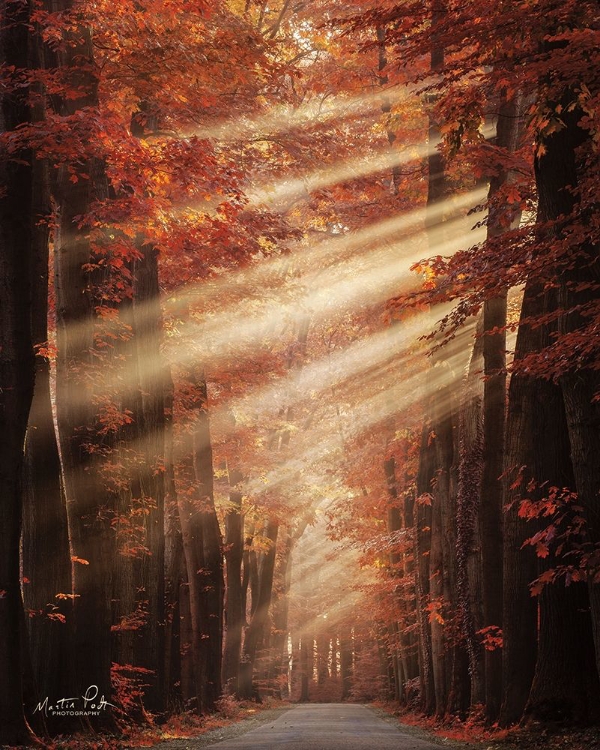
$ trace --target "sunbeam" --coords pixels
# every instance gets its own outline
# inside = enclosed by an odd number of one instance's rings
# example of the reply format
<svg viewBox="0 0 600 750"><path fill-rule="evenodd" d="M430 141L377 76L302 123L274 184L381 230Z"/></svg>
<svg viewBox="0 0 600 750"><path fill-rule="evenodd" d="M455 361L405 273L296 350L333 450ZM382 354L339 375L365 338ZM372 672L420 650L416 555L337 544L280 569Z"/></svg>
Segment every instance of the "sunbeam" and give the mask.
<svg viewBox="0 0 600 750"><path fill-rule="evenodd" d="M213 139L227 144L240 140L249 141L258 136L276 136L300 128L305 130L321 126L339 119L348 119L374 112L379 114L383 97L395 107L414 97L418 97L428 87L428 80L419 84L397 84L384 87L378 86L371 92L352 95L341 95L320 99L311 100L295 107L283 104L273 107L267 112L254 118L235 118L210 126L187 130L177 134L182 138L198 137L204 139Z"/></svg>

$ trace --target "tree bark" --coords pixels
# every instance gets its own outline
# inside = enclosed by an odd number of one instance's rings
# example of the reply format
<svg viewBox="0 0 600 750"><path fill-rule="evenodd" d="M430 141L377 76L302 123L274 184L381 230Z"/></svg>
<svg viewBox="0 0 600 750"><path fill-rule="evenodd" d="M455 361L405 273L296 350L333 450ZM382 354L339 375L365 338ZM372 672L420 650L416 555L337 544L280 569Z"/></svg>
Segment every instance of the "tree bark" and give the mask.
<svg viewBox="0 0 600 750"><path fill-rule="evenodd" d="M259 581L256 605L245 635L240 673L240 696L248 700L258 698L259 694L253 678L257 658L262 655L261 651L266 637L269 623L269 610L271 605L276 555L276 547L279 528L278 522L272 519L266 522L265 536L269 543L269 548L263 555L259 570Z"/></svg>
<svg viewBox="0 0 600 750"><path fill-rule="evenodd" d="M428 605L430 601L430 562L432 515L431 500L431 484L434 473L434 450L430 443L431 423L426 419L423 425L417 482L417 495L415 513L415 570L416 580L415 584L419 638L419 666L421 706L425 713L432 714L435 710L435 691L433 679L433 670L431 644L431 630L428 613Z"/></svg>
<svg viewBox="0 0 600 750"><path fill-rule="evenodd" d="M243 629L245 618L242 590L242 564L244 549L242 503L242 495L237 487L242 480L241 472L230 468L229 473L230 496L230 505L225 516L225 531L224 550L226 569L226 581L225 620L226 625L223 661L223 684L226 691L234 695L238 694L238 681Z"/></svg>
<svg viewBox="0 0 600 750"><path fill-rule="evenodd" d="M506 412L506 344L507 290L486 300L483 307L483 351L484 373L483 406L483 464L481 482L480 528L482 543L482 584L484 627L494 627L501 631L503 614L502 538L503 494L502 478L504 463ZM517 93L509 100L502 94L497 126L497 145L511 154L517 149L521 131L521 97ZM485 711L489 722L495 721L500 713L502 697L502 653L500 649L485 649ZM502 208L495 205L499 190L510 178L509 172L503 170L491 179L489 193L488 240L501 236L510 222L502 223Z"/></svg>
<svg viewBox="0 0 600 750"><path fill-rule="evenodd" d="M573 224L587 219L597 208L596 198L587 198L583 204L578 188L585 177L583 155L592 149L590 133L580 126L585 113L575 104L577 92L566 90L561 101L564 111L562 120L565 126L544 140L545 151L535 160L535 171L539 197L539 218L541 222L555 221L549 240L564 242ZM600 373L588 357L583 363L568 362L560 381L565 407L576 487L586 520L590 544L597 546L600 542L600 525L597 520L598 499L600 492L600 470L597 453L600 449L600 403L597 396L600 391ZM559 261L559 334L566 335L593 336L588 318L579 311L600 298L600 266L597 239L584 239L579 247L567 247ZM587 571L597 668L600 672L600 567L594 560Z"/></svg>
<svg viewBox="0 0 600 750"><path fill-rule="evenodd" d="M588 597L585 583L572 583L567 587L561 579L544 587L540 596L539 608L538 653L534 678L525 713L527 717L542 721L566 721L572 723L592 723L600 719L600 684L596 667ZM535 450L534 467L539 486L535 492L538 501L547 495L549 488L572 488L574 484L565 411L559 385L544 380L538 393L539 402L533 432ZM561 557L555 557L551 548L549 557L539 560L539 573L561 563ZM562 522L557 534L567 531L570 521L569 517Z"/></svg>
<svg viewBox="0 0 600 750"><path fill-rule="evenodd" d="M21 531L23 448L34 386L35 366L31 326L31 276L32 272L31 243L32 191L30 153L19 153L19 161L11 160L4 153L0 166L0 184L3 190L0 200L0 486L2 493L0 508L0 697L0 743L11 745L26 744L33 738L23 712L22 651L21 637L24 607L21 600L19 548ZM17 70L27 68L29 4L2 2L1 8L3 21L0 37L0 54L2 63ZM28 88L14 88L3 93L0 105L1 130L8 132L29 121Z"/></svg>
<svg viewBox="0 0 600 750"><path fill-rule="evenodd" d="M106 449L105 438L99 429L97 412L87 378L97 365L93 356L96 295L103 281L101 274L90 274L87 266L95 260L85 220L94 201L106 197L107 189L104 165L99 158L84 158L83 164L65 164L60 168L57 180L56 199L59 209L59 225L55 233L55 253L57 325L57 417L73 559L73 584L76 597L73 604L74 635L72 649L75 678L73 689L76 695L83 695L90 685L98 686L98 695L111 702L111 632L112 562L115 550L111 524L114 508L114 497L104 489L100 472L100 456ZM61 115L71 116L98 105L98 80L95 74L90 29L80 27L66 33L67 42L59 60L62 70L69 80L81 87L81 95L75 99L62 98ZM115 719L107 709L90 722L97 727L112 727ZM67 10L72 6L68 0L52 4L52 10Z"/></svg>
<svg viewBox="0 0 600 750"><path fill-rule="evenodd" d="M178 492L180 517L190 596L190 604L193 639L192 648L197 701L197 710L201 713L213 711L222 693L221 682L223 628L223 593L224 589L221 534L214 504L212 450L207 401L207 388L204 374L193 365L186 377L193 387L193 422L191 427L192 451L180 463L178 472L182 487Z"/></svg>
<svg viewBox="0 0 600 750"><path fill-rule="evenodd" d="M463 390L463 397L459 415L459 437L460 435L457 504L457 594L462 634L465 640L469 664L471 709L484 704L485 699L484 678L484 653L477 633L483 626L483 613L481 605L481 542L479 530L480 491L481 487L483 435L483 382L481 378L483 340L481 335L483 322L480 317L474 345Z"/></svg>
<svg viewBox="0 0 600 750"><path fill-rule="evenodd" d="M520 501L526 497L527 487L534 474L534 439L533 426L536 413L536 400L540 382L534 375L516 370L510 377L505 452L503 548L503 698L500 721L503 726L508 726L520 720L528 697L534 672L537 652L537 602L530 594L529 585L537 575L537 565L535 555L531 548L522 549L524 543L532 534L532 530L519 515ZM527 322L541 314L544 308L542 285L531 279L525 286L514 358L515 366L527 355L540 350L542 332Z"/></svg>
<svg viewBox="0 0 600 750"><path fill-rule="evenodd" d="M68 695L72 684L69 651L71 639L72 601L70 597L72 590L70 550L65 499L61 484L61 466L55 430L51 399L50 362L44 353L36 357L35 387L26 436L22 552L24 605L30 615L27 619L31 659L37 693L41 696L59 697ZM49 197L48 164L36 160L33 165L34 185L34 208L32 220L33 249L32 298L32 329L34 348L45 348L48 341L48 267L49 263L48 240L48 223L51 212ZM52 733L65 726L66 721L47 716L47 729Z"/></svg>

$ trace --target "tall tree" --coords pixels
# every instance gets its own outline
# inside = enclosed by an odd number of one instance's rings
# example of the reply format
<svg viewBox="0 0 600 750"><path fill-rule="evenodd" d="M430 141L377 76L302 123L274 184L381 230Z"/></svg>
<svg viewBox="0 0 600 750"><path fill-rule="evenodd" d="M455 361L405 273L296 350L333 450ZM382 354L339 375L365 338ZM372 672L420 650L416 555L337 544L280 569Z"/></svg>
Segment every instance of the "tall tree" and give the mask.
<svg viewBox="0 0 600 750"><path fill-rule="evenodd" d="M105 441L90 383L97 343L94 338L96 311L104 275L98 260L101 236L92 237L92 221L89 217L95 203L107 197L105 164L100 154L70 152L59 170L55 192L59 215L55 236L55 250L57 329L57 417L71 540L75 599L73 605L73 658L76 694L83 695L90 686L97 686L99 696L111 701L111 562L115 549L111 527L113 499L103 488L100 457ZM73 15L73 23L64 34L64 45L59 56L59 70L64 88L59 103L59 115L68 121L83 123L83 138L94 140L86 115L98 108L98 78L95 70L91 31L80 8L75 9L68 0L52 5L52 10ZM93 723L111 725L113 720L110 710L103 710Z"/></svg>
<svg viewBox="0 0 600 750"><path fill-rule="evenodd" d="M483 308L483 371L484 375L483 406L483 431L480 527L482 546L482 587L484 627L502 629L503 598L502 553L503 473L506 403L506 339L507 289L484 301ZM512 155L516 150L522 129L520 95L516 94L510 100L503 93L500 103L497 125L497 146ZM502 653L498 648L485 650L485 701L487 718L494 722L500 713L502 690ZM502 168L491 178L489 194L488 238L493 239L501 235L511 224L506 218L504 205L498 206L499 192L510 178L509 172Z"/></svg>
<svg viewBox="0 0 600 750"><path fill-rule="evenodd" d="M31 326L32 271L32 182L31 153L25 150L10 154L9 139L16 129L30 121L27 87L16 85L14 78L3 92L1 102L1 129L4 134L0 181L2 185L0 200L0 322L0 478L2 494L0 526L2 535L0 569L0 742L11 745L26 744L32 739L23 711L23 606L20 587L19 552L21 529L22 499L23 448L35 379L35 362ZM28 4L8 1L1 4L0 53L3 65L16 73L28 68L30 9Z"/></svg>

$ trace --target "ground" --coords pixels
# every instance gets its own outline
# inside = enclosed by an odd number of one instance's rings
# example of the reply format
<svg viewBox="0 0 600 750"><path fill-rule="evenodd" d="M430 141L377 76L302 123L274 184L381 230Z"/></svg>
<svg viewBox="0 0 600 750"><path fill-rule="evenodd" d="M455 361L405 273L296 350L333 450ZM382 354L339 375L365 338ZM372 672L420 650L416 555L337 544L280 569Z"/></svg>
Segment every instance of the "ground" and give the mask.
<svg viewBox="0 0 600 750"><path fill-rule="evenodd" d="M443 722L405 711L399 712L397 705L379 703L369 708L390 727L399 728L403 738L395 746L398 750L416 748L427 750L443 747L459 750L600 750L600 729L564 727L536 724L504 731L486 729L474 722L467 724L456 721ZM137 730L130 740L96 740L68 738L51 746L57 750L114 750L154 746L159 750L194 750L210 746L228 750L231 742L235 748L262 748L263 739L254 730L274 724L290 709L320 706L327 711L328 704L309 704L301 706L285 703L271 703L260 706L249 704L225 706L227 716L216 716L203 720L193 715L176 717L166 726L143 732ZM375 744L365 745L365 750L379 750L384 733L372 738ZM254 745L238 740L250 731L260 744ZM343 740L343 750L352 750L348 742ZM304 724L298 712L293 720L299 719L297 726ZM333 704L340 709L353 704ZM283 723L290 724L291 715ZM287 737L284 744L290 745Z"/></svg>

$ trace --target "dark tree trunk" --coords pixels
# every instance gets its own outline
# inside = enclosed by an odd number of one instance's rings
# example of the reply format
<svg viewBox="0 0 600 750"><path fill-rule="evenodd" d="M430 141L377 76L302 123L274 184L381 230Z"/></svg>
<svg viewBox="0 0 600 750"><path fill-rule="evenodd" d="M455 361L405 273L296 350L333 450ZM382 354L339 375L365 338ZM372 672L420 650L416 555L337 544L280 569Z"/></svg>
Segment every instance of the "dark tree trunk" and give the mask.
<svg viewBox="0 0 600 750"><path fill-rule="evenodd" d="M481 605L481 543L479 529L480 492L482 467L483 429L483 384L480 373L483 368L482 352L483 341L480 335L475 342L464 386L464 393L459 415L459 433L460 437L457 502L457 594L462 634L464 638L468 655L470 682L470 706L483 705L485 700L484 681L484 653L477 633L483 626L483 613ZM481 319L477 329L477 335L482 333Z"/></svg>
<svg viewBox="0 0 600 750"><path fill-rule="evenodd" d="M111 525L114 503L111 493L106 491L99 471L100 461L98 449L106 449L105 437L100 434L88 377L98 365L91 353L94 347L95 298L103 279L88 272L88 264L95 262L85 219L94 201L106 197L107 191L104 164L96 158L84 159L83 163L71 167L87 176L73 179L68 165L62 165L57 179L56 200L59 207L59 224L55 236L57 331L57 413L64 482L74 563L73 641L71 649L75 676L73 690L75 695L83 695L92 684L98 687L98 696L111 700L111 624L112 562L115 550ZM80 98L61 100L61 115L70 116L98 105L98 80L94 70L92 41L89 29L81 27L67 33L67 43L59 61L63 72L73 85L78 85L82 92ZM91 721L96 726L112 727L115 721L109 709ZM72 4L66 0L52 5L53 10L68 10Z"/></svg>
<svg viewBox="0 0 600 750"><path fill-rule="evenodd" d="M117 662L147 669L143 702L146 708L157 714L164 709L164 551L164 512L165 396L167 382L160 352L161 330L158 271L158 252L150 245L139 242L139 258L132 263L132 300L122 302L119 310L120 318L128 327L130 336L123 348L128 368L129 382L124 384L123 405L129 409L132 422L120 431L119 449L122 454L121 462L128 473L128 487L121 497L124 527L121 531L117 525L117 536L120 543L114 576L115 604L120 606L119 619L123 623L133 616L135 623L117 631ZM135 530L130 529L132 518ZM112 631L121 626L117 622Z"/></svg>
<svg viewBox="0 0 600 750"><path fill-rule="evenodd" d="M409 615L406 591L408 587L406 584L405 553L392 550L389 555L389 560L392 577L398 579L398 583L395 593L400 608L401 622L393 624L393 638L394 648L391 653L394 676L394 692L398 701L403 700L403 683L416 675L409 675L409 660L408 653L410 646L409 639L404 631L408 623ZM401 508L396 471L396 459L392 456L384 461L384 470L388 492L387 527L389 534L406 530L406 525Z"/></svg>
<svg viewBox="0 0 600 750"><path fill-rule="evenodd" d="M187 374L187 379L193 386L194 417L191 437L193 449L180 463L178 473L182 486L179 492L179 509L190 597L193 660L198 712L203 713L213 711L221 695L221 680L223 625L223 592L224 588L221 535L214 505L212 451L208 413L206 380L202 372L193 367Z"/></svg>
<svg viewBox="0 0 600 750"><path fill-rule="evenodd" d="M351 631L348 625L342 624L339 635L340 643L340 675L342 686L341 701L348 700L351 694L352 680L352 638Z"/></svg>
<svg viewBox="0 0 600 750"><path fill-rule="evenodd" d="M482 586L484 627L502 628L503 609L502 540L503 494L502 478L504 463L506 413L506 336L507 290L486 300L483 307L483 351L484 373L483 409L483 467L481 481L480 532L482 543ZM497 145L510 153L516 152L521 131L521 96L516 95L509 101L502 95L497 126ZM502 699L502 651L497 649L485 649L485 711L488 719L491 723L498 718ZM508 218L504 224L501 219L504 207L496 205L499 190L512 176L506 171L500 171L490 182L489 194L488 239L499 237L511 223ZM515 217L518 224L520 213Z"/></svg>
<svg viewBox="0 0 600 750"><path fill-rule="evenodd" d="M536 556L531 548L522 549L524 543L535 531L519 515L520 501L526 497L527 488L534 475L534 440L533 426L538 407L536 403L540 382L533 375L516 370L510 377L505 454L505 475L503 541L503 697L500 721L505 727L520 720L528 697L534 672L537 652L537 602L530 594L529 584L537 577ZM540 350L541 331L525 322L519 325L514 358L516 366L527 355ZM522 305L521 320L526 321L541 314L544 308L542 285L530 280L526 285Z"/></svg>
<svg viewBox="0 0 600 750"><path fill-rule="evenodd" d="M417 480L417 495L415 511L415 571L416 579L415 583L419 639L419 666L421 705L426 714L432 714L435 710L435 692L433 680L433 670L431 644L431 629L429 620L430 582L430 562L432 515L431 500L431 484L434 474L434 450L430 442L432 424L426 420L423 426Z"/></svg>
<svg viewBox="0 0 600 750"><path fill-rule="evenodd" d="M540 598L538 653L534 678L526 710L526 716L542 721L565 721L575 723L591 723L600 719L600 684L597 673L587 591L585 583L573 583L568 587L560 580L543 588ZM533 432L535 451L535 474L543 484L536 490L537 499L542 499L550 488L572 488L574 483L565 413L559 385L544 380L538 393L539 400ZM561 558L554 558L552 551L548 558L539 560L539 572L561 563ZM566 519L557 533L566 531L571 519Z"/></svg>
<svg viewBox="0 0 600 750"><path fill-rule="evenodd" d="M27 619L31 659L37 694L54 698L68 695L72 684L69 653L71 638L72 592L70 551L65 500L61 484L61 466L55 432L50 383L50 365L47 356L37 355L36 360L35 389L26 436L22 555L23 577L29 582L24 585L24 604L30 615ZM46 347L48 339L48 221L51 211L49 203L47 163L34 162L33 264L32 285L32 328L34 347ZM66 723L48 716L46 720L49 731L59 730Z"/></svg>
<svg viewBox="0 0 600 750"><path fill-rule="evenodd" d="M23 712L22 651L21 637L23 618L23 606L21 598L19 548L21 532L23 448L34 386L35 366L31 326L31 283L32 269L31 246L32 188L30 154L20 153L19 161L9 160L4 153L0 165L0 182L2 189L0 205L0 485L2 496L0 507L0 603L0 743L11 745L25 744L33 738ZM3 65L23 69L28 66L28 43L29 5L2 1L1 8L3 22L0 34L0 55ZM3 91L0 114L2 131L11 131L30 119L27 88Z"/></svg>
<svg viewBox="0 0 600 750"><path fill-rule="evenodd" d="M71 684L69 649L71 637L71 566L66 505L61 483L61 469L51 399L50 362L44 351L48 345L49 239L52 214L49 165L46 159L35 159L32 164L33 195L32 228L32 275L31 326L34 348L37 352L34 395L30 412L25 447L25 463L22 550L23 588L24 604L28 614L26 618L35 696L68 696ZM40 30L36 28L30 42L30 65L34 70L43 67L44 49ZM45 116L46 99L42 85L36 85L36 101L32 108L32 120L42 122ZM72 723L49 715L45 720L47 730L53 735ZM35 700L27 707L30 713L39 702Z"/></svg>
<svg viewBox="0 0 600 750"><path fill-rule="evenodd" d="M447 698L446 646L444 628L447 604L444 599L444 579L446 575L443 545L444 526L443 519L443 506L449 500L448 485L448 457L446 453L448 446L444 418L437 415L433 422L436 437L432 439L432 447L434 452L435 480L431 495L432 513L429 582L429 616L431 636L431 647L435 701L435 711L438 716L443 716L446 710ZM444 403L436 394L433 398Z"/></svg>
<svg viewBox="0 0 600 750"><path fill-rule="evenodd" d="M546 585L540 596L540 633L536 669L531 691L524 715L540 722L564 722L577 725L597 724L600 717L600 686L595 661L595 654L589 609L588 592L585 583L574 583L567 587L561 581Z"/></svg>
<svg viewBox="0 0 600 750"><path fill-rule="evenodd" d="M295 538L288 529L276 563L275 579L276 583L272 606L273 629L271 663L269 677L272 694L280 698L285 698L287 693L288 674L289 670L288 642L289 597L292 575L293 551Z"/></svg>
<svg viewBox="0 0 600 750"><path fill-rule="evenodd" d="M276 556L276 546L279 528L278 522L271 518L266 525L265 536L270 542L269 548L263 555L259 571L259 581L256 602L256 608L253 607L253 614L245 635L243 648L242 661L240 667L240 683L239 687L240 697L247 699L257 698L259 694L253 678L256 662L261 653L265 639L268 634L269 620L269 611L271 604Z"/></svg>
<svg viewBox="0 0 600 750"><path fill-rule="evenodd" d="M244 551L242 503L242 495L238 487L243 478L239 470L229 469L230 505L225 516L225 538L224 542L226 573L225 621L226 625L223 661L223 685L228 692L234 695L238 694L238 679L241 651L243 627L245 620L244 602L242 592L242 563Z"/></svg>
<svg viewBox="0 0 600 750"><path fill-rule="evenodd" d="M583 130L581 126L585 113L576 105L577 91L566 90L560 103L565 111L562 120L565 126L544 140L545 151L535 162L536 183L539 195L539 221L556 221L549 240L559 243L567 238L573 223L588 222L593 212L597 212L597 199L593 193L583 202L577 188L587 177L583 158L593 149L590 132ZM600 467L598 459L600 448L600 372L588 358L581 363L570 362L560 380L565 407L576 487L588 526L589 541L597 546L600 542L600 525L597 520L598 499L600 492ZM595 335L587 317L579 312L590 304L596 304L600 295L600 266L597 239L584 239L579 247L566 247L557 272L559 279L559 333L565 335L579 335L583 340ZM595 562L588 571L589 595L597 667L600 672L600 566ZM591 166L597 170L597 153ZM597 85L592 79L590 84L597 94Z"/></svg>
<svg viewBox="0 0 600 750"><path fill-rule="evenodd" d="M485 381L483 399L484 424L483 447L483 465L481 490L480 521L483 609L484 627L502 628L503 585L502 572L502 481L504 446L506 379L505 367L506 359L506 294L486 301L484 305L484 331L483 352ZM489 721L494 721L499 714L502 694L502 653L500 649L485 649L485 712ZM496 328L495 334L487 333Z"/></svg>
<svg viewBox="0 0 600 750"><path fill-rule="evenodd" d="M301 689L300 691L299 702L308 702L310 699L310 686L312 678L313 656L313 638L305 632L302 637L301 641L300 656Z"/></svg>
<svg viewBox="0 0 600 750"><path fill-rule="evenodd" d="M222 692L221 674L222 668L224 584L222 538L214 502L213 483L213 467L212 448L208 410L208 399L206 381L203 376L200 385L200 394L203 402L195 430L194 468L201 499L199 518L202 530L204 569L201 574L203 578L202 636L203 658L206 668L206 682L204 686L204 702L206 710L214 710Z"/></svg>
<svg viewBox="0 0 600 750"><path fill-rule="evenodd" d="M186 578L181 525L179 520L178 501L175 480L175 470L173 459L173 384L169 369L165 368L165 375L165 558L165 688L167 709L175 712L181 709L183 700L182 689L182 631L181 624L183 617L181 606L182 591Z"/></svg>

